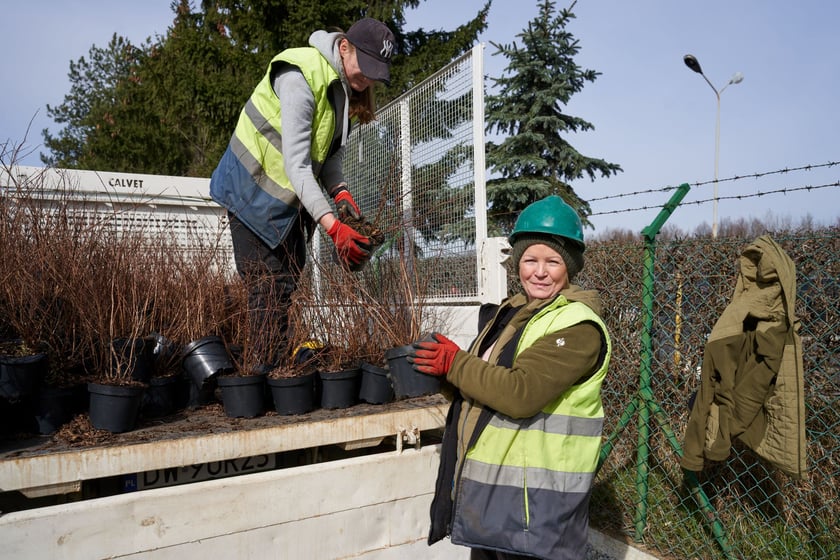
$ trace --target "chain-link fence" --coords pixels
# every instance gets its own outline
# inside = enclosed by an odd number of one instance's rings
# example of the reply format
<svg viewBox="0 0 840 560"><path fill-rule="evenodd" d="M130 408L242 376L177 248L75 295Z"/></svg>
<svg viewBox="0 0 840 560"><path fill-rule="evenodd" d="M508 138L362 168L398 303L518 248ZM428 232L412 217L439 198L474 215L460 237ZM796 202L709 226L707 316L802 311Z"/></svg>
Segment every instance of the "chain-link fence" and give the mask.
<svg viewBox="0 0 840 560"><path fill-rule="evenodd" d="M708 465L697 477L685 476L679 464L684 432L689 418L689 397L697 390L705 342L719 316L732 298L741 253L753 238L688 239L663 242L655 246L653 264L652 321L646 329L643 296L645 245L607 242L591 244L587 250L587 265L579 283L600 290L605 300L605 317L614 341L614 355L604 389L607 424L604 433L615 436L597 479L591 510L593 527L632 539L660 558L688 559L741 558L782 558L813 559L840 558L840 508L837 482L840 478L840 413L837 406L840 389L840 361L837 330L840 311L840 229L830 228L814 232L769 234L794 261L797 271L796 315L801 321L806 407L807 478L800 480L790 478L735 439L728 459ZM640 389L640 373L646 350L650 350L650 391Z"/></svg>

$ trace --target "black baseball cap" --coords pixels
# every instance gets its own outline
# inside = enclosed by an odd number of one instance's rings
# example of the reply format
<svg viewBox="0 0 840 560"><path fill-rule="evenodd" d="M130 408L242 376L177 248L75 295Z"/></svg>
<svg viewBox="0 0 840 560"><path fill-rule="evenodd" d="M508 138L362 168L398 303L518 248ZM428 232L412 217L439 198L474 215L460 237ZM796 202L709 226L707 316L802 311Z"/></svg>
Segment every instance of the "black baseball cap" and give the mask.
<svg viewBox="0 0 840 560"><path fill-rule="evenodd" d="M382 82L390 86L390 68L391 58L395 48L395 37L385 24L372 18L364 18L353 24L346 34L346 38L353 44L357 51L357 58L361 72L369 79Z"/></svg>

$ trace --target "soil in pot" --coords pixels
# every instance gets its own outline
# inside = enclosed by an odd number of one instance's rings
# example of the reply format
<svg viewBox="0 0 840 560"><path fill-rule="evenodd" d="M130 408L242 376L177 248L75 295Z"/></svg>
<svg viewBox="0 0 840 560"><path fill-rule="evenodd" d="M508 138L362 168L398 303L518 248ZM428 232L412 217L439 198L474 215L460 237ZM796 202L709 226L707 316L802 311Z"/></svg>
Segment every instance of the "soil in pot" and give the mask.
<svg viewBox="0 0 840 560"><path fill-rule="evenodd" d="M360 218L356 218L340 211L339 216L341 222L351 227L360 234L369 238L371 246L369 250L369 256L360 263L350 266L349 270L356 272L362 270L377 248L383 244L385 240L384 232L378 227L370 222L364 217Z"/></svg>

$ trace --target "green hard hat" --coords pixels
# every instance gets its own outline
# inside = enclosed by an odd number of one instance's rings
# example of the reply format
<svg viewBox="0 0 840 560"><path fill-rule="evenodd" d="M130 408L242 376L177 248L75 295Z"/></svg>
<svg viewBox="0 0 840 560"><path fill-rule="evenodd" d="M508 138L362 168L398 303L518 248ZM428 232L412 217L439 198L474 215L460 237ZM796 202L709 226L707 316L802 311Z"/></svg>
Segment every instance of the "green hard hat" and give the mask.
<svg viewBox="0 0 840 560"><path fill-rule="evenodd" d="M544 234L556 236L575 242L582 251L585 247L582 225L579 216L575 210L560 197L556 195L551 195L529 205L521 212L509 237L511 246L521 234L530 233Z"/></svg>

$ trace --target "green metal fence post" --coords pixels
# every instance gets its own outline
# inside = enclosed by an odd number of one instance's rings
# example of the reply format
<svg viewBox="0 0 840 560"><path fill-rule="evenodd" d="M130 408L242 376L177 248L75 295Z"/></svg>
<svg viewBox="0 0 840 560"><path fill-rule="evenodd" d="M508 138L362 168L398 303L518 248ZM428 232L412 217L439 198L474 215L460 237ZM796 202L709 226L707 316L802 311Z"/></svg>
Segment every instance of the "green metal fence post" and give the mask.
<svg viewBox="0 0 840 560"><path fill-rule="evenodd" d="M601 448L597 470L601 468L612 449L618 436L629 424L635 412L639 412L635 486L638 494L634 519L635 532L634 540L641 541L646 527L647 518L651 415L653 415L669 444L677 455L681 457L683 452L676 436L662 408L655 400L651 385L651 377L653 356L652 345L655 266L655 238L666 221L690 189L689 184L682 184L650 225L643 229L644 244L642 290L643 314L641 339L639 389L622 414L616 427ZM732 558L732 549L728 542L726 532L715 511L694 473L684 471L684 479L691 494L703 515L726 558Z"/></svg>
<svg viewBox="0 0 840 560"><path fill-rule="evenodd" d="M697 505L701 510L703 519L708 523L715 539L721 548L726 558L734 558L732 548L728 541L726 532L713 506L703 490L694 472L683 470L684 477L688 488Z"/></svg>
<svg viewBox="0 0 840 560"><path fill-rule="evenodd" d="M650 393L652 353L652 343L651 334L653 326L654 274L655 236L690 189L689 184L681 184L650 225L643 229L642 233L645 242L643 264L643 321L639 386L640 395L637 457L636 487L638 494L638 501L634 515L635 540L640 542L646 526L648 497L650 418L651 407L645 395Z"/></svg>

